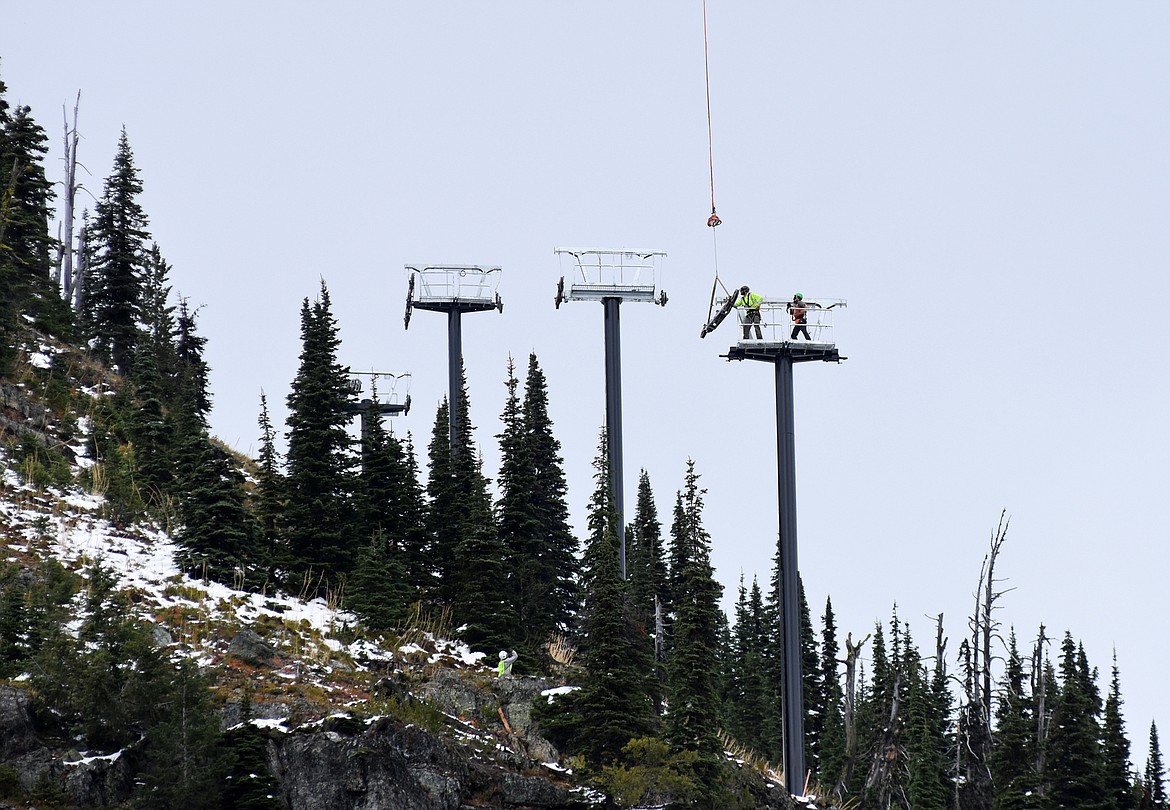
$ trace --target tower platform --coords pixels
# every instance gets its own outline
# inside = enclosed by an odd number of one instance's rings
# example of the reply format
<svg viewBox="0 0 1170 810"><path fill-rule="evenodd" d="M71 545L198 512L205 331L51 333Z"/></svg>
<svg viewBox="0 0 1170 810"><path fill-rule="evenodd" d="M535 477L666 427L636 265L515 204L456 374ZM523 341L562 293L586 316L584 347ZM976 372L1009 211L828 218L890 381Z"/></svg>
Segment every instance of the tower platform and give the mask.
<svg viewBox="0 0 1170 810"><path fill-rule="evenodd" d="M502 270L496 266L441 264L406 265L406 269L411 273L408 295L408 309L415 308L423 310L449 312L453 311L472 312L496 309L502 310L502 302L497 292Z"/></svg>

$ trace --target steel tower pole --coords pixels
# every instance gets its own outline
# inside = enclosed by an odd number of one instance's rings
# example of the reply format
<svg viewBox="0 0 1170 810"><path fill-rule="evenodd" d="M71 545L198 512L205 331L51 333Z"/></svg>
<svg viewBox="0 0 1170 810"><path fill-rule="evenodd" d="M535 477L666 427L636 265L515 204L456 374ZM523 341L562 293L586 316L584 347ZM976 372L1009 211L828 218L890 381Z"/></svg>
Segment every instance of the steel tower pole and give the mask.
<svg viewBox="0 0 1170 810"><path fill-rule="evenodd" d="M783 760L785 787L792 796L802 794L805 769L804 748L804 723L797 542L795 434L793 383L793 358L785 352L775 358L779 521L779 549L783 652L782 665Z"/></svg>
<svg viewBox="0 0 1170 810"><path fill-rule="evenodd" d="M626 579L626 553L624 511L624 497L621 392L621 351L619 311L621 297L607 297L603 299L604 313L606 397L606 423L610 484L617 517L617 528L619 544L619 562L621 579Z"/></svg>
<svg viewBox="0 0 1170 810"><path fill-rule="evenodd" d="M458 417L462 391L461 312L456 304L448 312L449 372L449 438L451 454L455 456L458 440Z"/></svg>

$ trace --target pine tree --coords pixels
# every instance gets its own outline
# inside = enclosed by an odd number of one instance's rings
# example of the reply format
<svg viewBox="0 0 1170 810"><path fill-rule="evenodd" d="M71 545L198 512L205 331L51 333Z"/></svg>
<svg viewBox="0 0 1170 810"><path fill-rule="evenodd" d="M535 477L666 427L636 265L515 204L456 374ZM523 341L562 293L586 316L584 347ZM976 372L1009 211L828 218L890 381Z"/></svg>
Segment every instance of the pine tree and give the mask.
<svg viewBox="0 0 1170 810"><path fill-rule="evenodd" d="M909 771L906 778L905 793L911 807L927 810L946 810L950 807L953 788L949 778L950 763L948 757L950 745L946 733L949 717L949 694L946 683L945 668L941 661L936 661L934 668L927 667L913 643L908 623L903 634L902 649L902 670L905 676L904 741Z"/></svg>
<svg viewBox="0 0 1170 810"><path fill-rule="evenodd" d="M179 297L178 314L175 326L174 352L176 356L176 367L173 372L176 378L173 384L174 390L186 392L195 410L202 418L206 418L212 407L209 386L209 376L210 370L204 356L207 339L198 334L196 323L198 308L192 309L186 297Z"/></svg>
<svg viewBox="0 0 1170 810"><path fill-rule="evenodd" d="M661 527L651 485L647 471L642 468L639 478L634 519L627 530L627 574L634 603L647 627L657 633L661 613L666 609L665 600L667 569L662 546Z"/></svg>
<svg viewBox="0 0 1170 810"><path fill-rule="evenodd" d="M622 749L632 739L645 736L653 731L652 704L644 690L643 675L648 659L638 641L626 584L619 572L616 514L609 478L607 442L603 431L594 466L595 489L589 505L588 521L589 533L583 563L584 613L581 652L587 678L572 704L584 721L578 731L576 745L591 767L598 768L616 761Z"/></svg>
<svg viewBox="0 0 1170 810"><path fill-rule="evenodd" d="M839 648L835 618L830 598L826 597L825 611L822 617L822 631L819 664L822 688L824 719L817 766L817 775L823 790L831 790L835 785L844 765L845 751L845 730L843 714L843 693L838 662Z"/></svg>
<svg viewBox="0 0 1170 810"><path fill-rule="evenodd" d="M182 508L183 524L175 536L182 550L182 566L190 575L206 577L229 585L259 587L267 574L258 564L256 549L257 528L252 515L245 505L244 478L226 451L205 433L191 438L198 448L185 451L197 459L183 483L185 495Z"/></svg>
<svg viewBox="0 0 1170 810"><path fill-rule="evenodd" d="M1106 807L1112 810L1128 810L1132 804L1132 792L1133 776L1130 765L1130 744L1125 732L1124 721L1121 710L1123 702L1120 695L1120 678L1115 652L1109 690L1105 701L1102 721L1101 762L1103 773L1103 787L1106 797Z"/></svg>
<svg viewBox="0 0 1170 810"><path fill-rule="evenodd" d="M460 540L458 530L460 522L457 518L464 506L457 484L451 453L449 427L449 406L445 397L437 408L428 450L427 511L426 519L430 553L429 558L430 572L435 582L434 597L439 603L450 604L454 596L454 578L456 562L456 549Z"/></svg>
<svg viewBox="0 0 1170 810"><path fill-rule="evenodd" d="M359 552L355 566L347 584L347 608L362 618L367 626L376 629L392 629L401 627L407 618L413 594L408 582L407 570L401 555L396 553L391 544L381 532L376 532Z"/></svg>
<svg viewBox="0 0 1170 810"><path fill-rule="evenodd" d="M1165 770L1162 757L1156 722L1151 722L1149 736L1148 757L1144 773L1143 787L1148 797L1149 804L1143 804L1143 807L1148 807L1152 810L1163 810L1170 806L1165 785Z"/></svg>
<svg viewBox="0 0 1170 810"><path fill-rule="evenodd" d="M1013 630L1009 640L1007 662L997 701L994 740L990 762L993 783L996 787L993 806L997 810L1029 810L1037 792L1036 775L1033 767L1035 738L1031 699L1026 693L1025 674Z"/></svg>
<svg viewBox="0 0 1170 810"><path fill-rule="evenodd" d="M3 96L6 88L0 81L0 299L0 337L4 338L0 351L10 353L16 344L14 332L18 325L17 314L29 315L39 329L68 338L71 325L71 313L55 290L51 279L52 251L55 241L50 237L48 227L52 214L53 186L46 178L42 164L47 140L44 130L32 119L30 107L19 105L9 114ZM5 369L6 358L0 353L0 370Z"/></svg>
<svg viewBox="0 0 1170 810"><path fill-rule="evenodd" d="M146 796L139 794L140 805L151 807L182 808L186 810L217 810L220 806L221 787L227 764L222 750L219 718L211 703L208 680L193 661L182 658L170 664L157 686L163 693L159 703L160 715L152 724L147 734L146 761L141 776Z"/></svg>
<svg viewBox="0 0 1170 810"><path fill-rule="evenodd" d="M821 743L824 732L825 709L824 705L826 699L822 682L816 637L802 579L798 572L798 603L800 614L800 641L802 688L802 703L804 710L805 749L804 754L806 766L814 771L819 771Z"/></svg>
<svg viewBox="0 0 1170 810"><path fill-rule="evenodd" d="M241 723L227 732L225 742L229 753L230 763L223 790L223 807L233 810L281 810L283 804L279 798L279 784L269 771L267 752L267 732L252 723L251 699L249 691L245 691L241 706Z"/></svg>
<svg viewBox="0 0 1170 810"><path fill-rule="evenodd" d="M548 414L547 383L534 353L530 355L523 401L518 397L514 363L509 360L505 408L501 416L504 428L500 434L501 464L498 484L501 495L494 508L501 541L506 547L508 586L513 595L520 626L525 632L528 649L539 648L555 634L566 632L578 608L577 576L577 540L568 523L565 479L558 440L552 435L552 423Z"/></svg>
<svg viewBox="0 0 1170 810"><path fill-rule="evenodd" d="M1097 720L1100 710L1099 697L1081 647L1074 642L1070 633L1066 632L1062 645L1060 668L1061 685L1055 699L1046 752L1048 795L1053 807L1072 807L1095 808L1103 806L1106 798L1102 782L1100 731Z"/></svg>
<svg viewBox="0 0 1170 810"><path fill-rule="evenodd" d="M549 584L542 578L541 559L544 545L539 518L531 507L530 494L534 490L536 475L530 443L525 432L514 362L509 356L506 382L507 394L501 418L503 429L498 436L501 454L501 464L498 478L499 498L495 505L495 517L499 539L505 550L504 576L514 605L519 626L525 630L524 650L530 657L557 627L548 614L546 600Z"/></svg>
<svg viewBox="0 0 1170 810"><path fill-rule="evenodd" d="M262 391L259 421L261 444L257 462L257 479L252 502L252 510L258 523L257 554L257 565L266 572L266 579L275 576L276 570L292 570L292 562L283 543L283 515L286 503L285 496L285 485L275 444L275 432L272 426L265 395Z"/></svg>
<svg viewBox="0 0 1170 810"><path fill-rule="evenodd" d="M566 631L579 610L578 569L579 542L570 525L567 501L567 485L561 454L561 444L553 434L553 424L548 412L547 380L533 352L529 358L525 384L522 417L523 433L527 438L534 479L529 502L538 522L542 548L539 556L541 591L546 594L541 607L546 627L558 632Z"/></svg>
<svg viewBox="0 0 1170 810"><path fill-rule="evenodd" d="M95 247L94 262L88 269L83 312L93 347L100 357L111 361L123 374L130 371L139 336L138 325L142 313L144 280L147 273L148 251L147 217L137 199L143 190L126 132L123 128L112 173L105 182L103 197L97 202L94 221L88 234Z"/></svg>
<svg viewBox="0 0 1170 810"><path fill-rule="evenodd" d="M772 744L768 730L760 720L769 714L771 699L766 672L769 630L758 580L754 579L750 591L745 588L741 579L728 657L731 682L725 713L728 729L738 742L761 754L767 754Z"/></svg>
<svg viewBox="0 0 1170 810"><path fill-rule="evenodd" d="M668 690L670 711L667 717L667 737L676 748L697 753L696 772L708 800L713 801L720 791L719 759L721 748L716 732L719 714L716 685L716 668L713 656L719 641L719 602L722 588L714 579L710 559L710 538L702 524L703 498L705 490L700 488L693 460L688 460L684 486L679 495L681 508L673 529L673 546L679 565L672 596L674 616Z"/></svg>
<svg viewBox="0 0 1170 810"><path fill-rule="evenodd" d="M353 459L348 428L352 398L347 369L336 361L340 341L326 286L322 280L319 298L311 306L307 298L303 301L301 315L302 345L299 369L288 397L289 406L285 526L296 576L316 582L319 590L322 577L335 583L348 573L361 543L353 531L351 506Z"/></svg>
<svg viewBox="0 0 1170 810"><path fill-rule="evenodd" d="M458 528L460 540L456 548L457 565L454 576L453 616L460 628L459 635L473 650L493 651L499 649L516 647L519 632L513 608L505 583L503 561L505 553L491 518L491 503L482 474L477 476L478 480L470 483Z"/></svg>

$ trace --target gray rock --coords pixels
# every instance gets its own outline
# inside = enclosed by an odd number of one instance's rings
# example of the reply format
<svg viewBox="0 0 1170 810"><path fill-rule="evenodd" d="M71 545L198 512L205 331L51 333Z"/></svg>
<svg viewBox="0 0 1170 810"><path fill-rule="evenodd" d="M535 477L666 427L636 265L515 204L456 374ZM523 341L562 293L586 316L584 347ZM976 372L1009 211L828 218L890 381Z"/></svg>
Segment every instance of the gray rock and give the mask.
<svg viewBox="0 0 1170 810"><path fill-rule="evenodd" d="M261 666L270 663L276 656L276 650L254 631L247 629L239 631L229 644L228 654L236 657L248 664L255 666Z"/></svg>

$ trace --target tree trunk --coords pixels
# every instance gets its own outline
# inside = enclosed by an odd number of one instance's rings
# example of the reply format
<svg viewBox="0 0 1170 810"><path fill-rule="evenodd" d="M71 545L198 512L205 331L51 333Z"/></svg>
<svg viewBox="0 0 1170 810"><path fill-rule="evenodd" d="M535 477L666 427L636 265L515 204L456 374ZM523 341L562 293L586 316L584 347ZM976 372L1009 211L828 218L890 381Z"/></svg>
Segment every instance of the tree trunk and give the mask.
<svg viewBox="0 0 1170 810"><path fill-rule="evenodd" d="M75 281L73 263L74 204L77 190L76 181L78 135L77 124L80 96L79 90L74 110L73 125L71 129L63 109L65 150L65 169L64 192L62 196L62 217L58 232L60 257L56 278L65 301L80 301L75 292Z"/></svg>
<svg viewBox="0 0 1170 810"><path fill-rule="evenodd" d="M854 646L850 632L845 642L847 653L845 661L846 675L844 702L845 754L841 773L833 790L833 796L838 802L842 802L852 778L857 746L857 734L855 712L855 704L857 659L863 645L870 638L869 634Z"/></svg>

